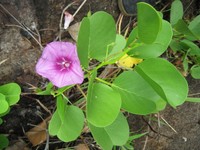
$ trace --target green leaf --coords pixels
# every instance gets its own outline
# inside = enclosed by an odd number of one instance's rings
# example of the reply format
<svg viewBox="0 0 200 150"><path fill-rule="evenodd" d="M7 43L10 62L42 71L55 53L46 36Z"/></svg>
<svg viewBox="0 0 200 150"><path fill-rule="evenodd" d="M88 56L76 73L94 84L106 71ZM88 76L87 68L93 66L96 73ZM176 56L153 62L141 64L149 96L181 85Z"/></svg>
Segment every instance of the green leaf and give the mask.
<svg viewBox="0 0 200 150"><path fill-rule="evenodd" d="M106 12L100 11L101 12L97 12L90 17L90 38L89 56L100 61L102 61L105 59L107 51L107 46L110 44L115 42L116 35L116 31L115 22L112 16Z"/></svg>
<svg viewBox="0 0 200 150"><path fill-rule="evenodd" d="M188 27L195 36L199 38L197 39L200 39L200 29L199 31L200 23L200 15L197 16L190 22Z"/></svg>
<svg viewBox="0 0 200 150"><path fill-rule="evenodd" d="M182 104L186 99L187 98L188 90L188 85L186 80L185 79L177 69L170 63L166 60L159 58L151 58L153 59L148 59L139 64L135 69L151 86L158 94L172 106L175 107Z"/></svg>
<svg viewBox="0 0 200 150"><path fill-rule="evenodd" d="M170 48L175 52L180 51L182 50L182 46L179 41L177 41L173 39L172 40L170 44Z"/></svg>
<svg viewBox="0 0 200 150"><path fill-rule="evenodd" d="M132 46L133 43L136 42L136 38L138 37L138 29L136 26L131 32L128 38L127 42L126 47L131 46Z"/></svg>
<svg viewBox="0 0 200 150"><path fill-rule="evenodd" d="M7 110L7 111L3 113L0 113L0 117L2 117L8 114L9 113L11 108L9 106Z"/></svg>
<svg viewBox="0 0 200 150"><path fill-rule="evenodd" d="M60 114L62 115L60 117L59 110L56 110L51 119L49 125L49 131L50 135L56 136L61 140L65 142L67 142L75 140L81 133L84 123L84 115L82 111L82 110L75 106L67 106L64 111L64 114Z"/></svg>
<svg viewBox="0 0 200 150"><path fill-rule="evenodd" d="M21 89L19 85L15 83L10 83L0 86L0 94L1 92L4 96L5 94L6 101L8 102L9 106L16 104L19 100L20 98Z"/></svg>
<svg viewBox="0 0 200 150"><path fill-rule="evenodd" d="M200 56L200 49L196 44L189 40L185 39L181 41L180 40L180 44L181 44L183 49L187 50L190 49L189 54L192 55L196 55Z"/></svg>
<svg viewBox="0 0 200 150"><path fill-rule="evenodd" d="M0 114L5 114L3 113L7 112L8 108L9 110L9 105L7 101L6 100L5 96L4 95L0 93L0 103L1 109L0 110Z"/></svg>
<svg viewBox="0 0 200 150"><path fill-rule="evenodd" d="M64 116L66 107L68 107L66 102L62 96L63 95L59 95L58 97L57 95L56 101L57 99L56 103L58 114L61 120L64 120L65 118L65 114Z"/></svg>
<svg viewBox="0 0 200 150"><path fill-rule="evenodd" d="M90 30L90 24L89 19L85 17L82 21L81 24L79 31L77 43L77 49L79 58L82 66L87 69L88 67L89 61L88 54L89 46Z"/></svg>
<svg viewBox="0 0 200 150"><path fill-rule="evenodd" d="M89 122L95 126L100 127L104 127L110 125L116 118L117 117L120 110L121 104L121 99L119 94L110 87L104 84L100 83L93 83L92 88L92 89L88 91L87 108L87 118L88 122Z"/></svg>
<svg viewBox="0 0 200 150"><path fill-rule="evenodd" d="M43 91L39 89L38 88L36 94L39 95L51 95L52 87L54 86L50 81L47 85L45 90Z"/></svg>
<svg viewBox="0 0 200 150"><path fill-rule="evenodd" d="M116 31L115 22L112 16L109 14L105 12L101 11L95 13L91 16L83 19L79 32L77 45L78 49L78 53L81 63L84 68L88 67L89 60L87 59L92 58L99 60L99 61L103 61L107 55L107 46L115 42L116 35Z"/></svg>
<svg viewBox="0 0 200 150"><path fill-rule="evenodd" d="M129 140L132 141L136 139L140 138L147 134L149 132L144 132L146 133L136 134L129 137Z"/></svg>
<svg viewBox="0 0 200 150"><path fill-rule="evenodd" d="M188 26L183 20L179 20L174 26L174 29L180 33L184 35L190 37L188 38L196 39L195 35L192 33L188 27Z"/></svg>
<svg viewBox="0 0 200 150"><path fill-rule="evenodd" d="M5 135L0 134L0 149L4 149L4 148L8 147L9 143L9 142L7 138L8 137L3 136Z"/></svg>
<svg viewBox="0 0 200 150"><path fill-rule="evenodd" d="M151 44L146 44L142 43L137 47L136 47L131 50L130 49L129 55L131 55L138 58L144 58L144 59L157 57L159 56L166 51L171 41L173 33L172 30L171 26L168 22L163 20L162 23L162 27L160 31L157 36L156 40Z"/></svg>
<svg viewBox="0 0 200 150"><path fill-rule="evenodd" d="M181 1L180 0L176 0L172 3L170 13L170 22L173 26L174 25L181 19L182 19L183 15L183 6Z"/></svg>
<svg viewBox="0 0 200 150"><path fill-rule="evenodd" d="M160 96L157 95L153 89L149 86L147 82L143 79L134 71L125 71L117 77L114 81L112 86L114 90L115 90L121 95L122 103L122 108L131 113L136 114L140 114L145 115L151 113L156 110L156 105L153 100L160 99Z"/></svg>
<svg viewBox="0 0 200 150"><path fill-rule="evenodd" d="M3 122L3 121L0 117L0 126Z"/></svg>
<svg viewBox="0 0 200 150"><path fill-rule="evenodd" d="M141 2L137 3L137 5L138 13L137 11L138 28L138 32L139 40L147 44L149 44L153 43L156 39L159 31L160 31L162 24L162 20L160 16L156 10L150 5L146 3L142 2Z"/></svg>
<svg viewBox="0 0 200 150"><path fill-rule="evenodd" d="M200 79L200 66L196 65L194 65L191 69L190 71L193 78L198 79Z"/></svg>
<svg viewBox="0 0 200 150"><path fill-rule="evenodd" d="M114 145L120 146L124 145L127 141L129 137L129 128L128 123L126 119L123 115L124 114L120 113L119 114L115 121L110 125L106 127L102 128L96 127L91 124L88 124L92 134L96 142L100 145L102 149L107 150L111 150Z"/></svg>
<svg viewBox="0 0 200 150"><path fill-rule="evenodd" d="M118 58L120 55L121 57L122 51L126 45L126 39L123 37L125 36L119 35L117 33L116 38L115 44L111 51L110 51L107 59L110 61L111 60Z"/></svg>

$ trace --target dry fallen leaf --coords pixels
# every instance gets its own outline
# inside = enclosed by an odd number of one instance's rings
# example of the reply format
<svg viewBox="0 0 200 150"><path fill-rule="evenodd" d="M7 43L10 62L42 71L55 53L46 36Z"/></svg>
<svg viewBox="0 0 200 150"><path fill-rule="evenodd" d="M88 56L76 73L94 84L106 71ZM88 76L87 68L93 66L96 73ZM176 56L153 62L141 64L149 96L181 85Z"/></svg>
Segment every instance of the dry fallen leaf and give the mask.
<svg viewBox="0 0 200 150"><path fill-rule="evenodd" d="M131 68L135 65L140 63L144 60L138 58L130 57L130 56L126 54L118 60L117 63L118 66L124 68Z"/></svg>
<svg viewBox="0 0 200 150"><path fill-rule="evenodd" d="M45 140L46 142L47 136L47 131L46 133L47 127L47 121L49 121L50 117L47 118L42 122L27 132L25 133L29 140L32 144L34 146L36 146L44 142Z"/></svg>
<svg viewBox="0 0 200 150"><path fill-rule="evenodd" d="M27 146L26 148L27 144L21 139L18 139L20 140L16 142L10 146L5 149L7 150L30 150Z"/></svg>
<svg viewBox="0 0 200 150"><path fill-rule="evenodd" d="M72 38L77 42L79 29L80 27L80 22L78 22L72 25L68 28L68 31Z"/></svg>

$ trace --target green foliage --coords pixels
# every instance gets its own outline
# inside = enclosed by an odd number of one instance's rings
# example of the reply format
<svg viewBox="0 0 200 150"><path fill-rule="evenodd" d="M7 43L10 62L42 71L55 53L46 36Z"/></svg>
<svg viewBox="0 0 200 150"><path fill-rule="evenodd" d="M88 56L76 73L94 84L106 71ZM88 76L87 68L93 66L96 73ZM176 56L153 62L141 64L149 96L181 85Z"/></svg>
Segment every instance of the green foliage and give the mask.
<svg viewBox="0 0 200 150"><path fill-rule="evenodd" d="M9 105L7 101L6 100L5 95L4 95L0 93L0 105L1 107L0 114L2 114L6 112L7 112L7 111L9 107Z"/></svg>
<svg viewBox="0 0 200 150"><path fill-rule="evenodd" d="M188 27L193 34L198 38L196 39L200 39L200 32L199 28L200 24L200 15L197 16L190 22Z"/></svg>
<svg viewBox="0 0 200 150"><path fill-rule="evenodd" d="M0 102L1 108L0 113L0 117L5 115L9 112L10 106L14 105L15 104L19 101L20 97L21 89L19 85L15 83L9 83L7 84L1 85L0 88Z"/></svg>
<svg viewBox="0 0 200 150"><path fill-rule="evenodd" d="M154 42L155 41L160 30L162 26L162 20L160 16L156 10L150 5L146 3L142 2L138 3L137 2L138 13L137 17L138 23L138 34L139 40L140 40L146 44L150 44Z"/></svg>
<svg viewBox="0 0 200 150"><path fill-rule="evenodd" d="M179 71L169 62L165 59L159 58L167 49L170 46L175 53L181 51L183 55L184 68L187 69L188 65L188 56L200 58L200 52L198 46L193 42L199 38L199 31L196 29L199 24L199 17L195 18L190 24L183 20L183 11L181 1L175 0L172 5L170 19L170 23L162 18L162 14L158 12L150 5L142 2L137 4L138 8L138 12L137 16L138 20L137 25L131 32L127 40L121 35L117 34L114 20L110 14L100 11L83 18L80 28L77 45L80 61L85 71L85 80L84 84L77 86L83 96L77 96L77 101L72 103L64 96L64 92L74 86L64 87L56 90L50 83L44 91L38 91L38 94L51 94L57 98L57 108L53 115L49 125L49 131L50 135L56 136L61 140L67 142L75 140L80 135L84 124L84 120L95 140L103 150L110 150L115 146L119 146L124 149L133 149L131 141L144 135L147 133L131 136L129 138L129 128L127 120L122 111L134 114L145 115L159 112L165 108L167 104L171 105L173 109L187 101L199 101L187 98L188 92L188 85L185 79ZM127 68L118 72L110 77L101 79L99 76L100 71L107 69L107 65L114 66L124 56L130 57L129 61L138 58L142 59L138 65L136 62L134 68ZM191 69L191 73L195 78L199 78L199 64ZM200 63L200 59L196 59L196 63ZM83 108L86 118L85 118L81 108Z"/></svg>
<svg viewBox="0 0 200 150"><path fill-rule="evenodd" d="M188 85L186 80L185 79L177 69L170 63L166 60L159 58L153 58L145 61L140 64L136 67L136 72L142 76L150 85L156 92L160 97L166 101L172 106L175 107L182 104L186 99L187 98L188 90Z"/></svg>
<svg viewBox="0 0 200 150"><path fill-rule="evenodd" d="M9 143L8 139L6 138L8 137L3 136L5 135L0 134L0 149L3 149L7 147Z"/></svg>
<svg viewBox="0 0 200 150"><path fill-rule="evenodd" d="M105 12L98 12L89 17L84 19L81 25L78 37L78 43L77 41L78 49L78 53L80 57L83 67L87 68L88 64L88 58L98 59L96 60L102 61L104 60L107 54L107 46L110 44L115 42L116 34L116 29L114 20L111 15Z"/></svg>
<svg viewBox="0 0 200 150"><path fill-rule="evenodd" d="M88 122L89 122L97 127L104 127L109 125L115 120L119 113L121 105L121 99L119 94L110 87L104 84L100 83L92 83L92 87L90 91L88 91L89 96L90 95L87 100L87 118Z"/></svg>
<svg viewBox="0 0 200 150"><path fill-rule="evenodd" d="M126 40L122 35L118 35L117 33L115 42L114 44L111 48L111 50L108 49L109 53L110 52L108 56L107 56L105 61L109 62L110 63L115 63L119 58L123 56L122 49L124 49L126 45Z"/></svg>
<svg viewBox="0 0 200 150"><path fill-rule="evenodd" d="M87 18L83 18L82 22L81 23L80 29L78 37L77 45L78 55L82 66L87 69L88 67L89 62L88 58L88 54L90 43L89 39L90 35L90 20Z"/></svg>
<svg viewBox="0 0 200 150"><path fill-rule="evenodd" d="M161 98L153 93L155 93L153 90L136 72L132 71L126 71L119 75L114 81L112 86L114 90L115 90L121 95L122 103L122 108L131 113L136 114L148 114L156 110L156 106L152 99L159 99Z"/></svg>
<svg viewBox="0 0 200 150"><path fill-rule="evenodd" d="M0 87L0 117L1 117L5 115L9 112L10 108L10 106L14 105L15 104L19 101L21 92L21 89L19 85L15 83L10 83L2 85ZM9 143L9 142L6 136L5 136L1 134L0 135L0 149L3 149L7 147ZM2 122L4 121L0 118L0 124L4 123Z"/></svg>
<svg viewBox="0 0 200 150"><path fill-rule="evenodd" d="M61 140L67 142L75 140L80 134L82 130L84 122L84 115L82 111L82 110L75 106L70 105L72 106L67 105L65 100L60 96L58 96L57 99L57 108L53 115L51 120L49 124L49 131L50 135L56 136Z"/></svg>
<svg viewBox="0 0 200 150"><path fill-rule="evenodd" d="M15 104L19 101L20 97L21 89L18 84L14 83L10 83L0 86L0 93L6 96L5 97L5 98L9 105L10 106Z"/></svg>
<svg viewBox="0 0 200 150"><path fill-rule="evenodd" d="M181 19L182 19L183 15L183 6L180 0L176 0L172 3L171 7L170 16L170 22L173 26L174 25Z"/></svg>
<svg viewBox="0 0 200 150"><path fill-rule="evenodd" d="M122 113L119 113L118 117L116 119L111 125L105 127L99 128L101 127L92 126L94 125L89 124L89 127L94 138L99 145L105 150L111 150L114 145L120 146L124 145L127 141L129 137L129 128L128 123L126 119Z"/></svg>
<svg viewBox="0 0 200 150"><path fill-rule="evenodd" d="M192 77L196 79L200 79L200 66L195 65L191 68L190 72L191 70L191 73Z"/></svg>
<svg viewBox="0 0 200 150"><path fill-rule="evenodd" d="M197 43L200 38L200 32L199 28L200 24L200 15L197 16L190 21L189 20L185 20L183 16L183 10L182 3L180 0L176 0L172 3L170 17L170 21L173 26L173 32L174 30L173 36L174 34L173 39L170 44L170 48L176 53L181 53L183 58L179 58L182 60L183 64L183 68L186 73L189 72L191 73L192 77L197 78L198 78L199 74L198 69L196 69L196 66L200 66L198 65L200 64L198 60L200 56L200 49ZM189 65L189 63L191 64L193 65Z"/></svg>
<svg viewBox="0 0 200 150"><path fill-rule="evenodd" d="M140 46L135 47L133 44L133 48L131 47L130 46L130 50L129 54L132 56L139 58L143 58L145 59L150 58L154 58L159 56L165 52L168 46L171 41L173 32L172 31L171 25L166 21L163 20L162 23L162 27L157 36L154 42L150 44L140 43L142 42L137 41L139 45ZM128 43L130 43L129 40L129 39L134 41L133 36L136 38L138 37L133 34L135 33L133 33L129 36L127 44ZM135 32L137 32L137 29L135 29ZM164 35L166 36L163 36Z"/></svg>

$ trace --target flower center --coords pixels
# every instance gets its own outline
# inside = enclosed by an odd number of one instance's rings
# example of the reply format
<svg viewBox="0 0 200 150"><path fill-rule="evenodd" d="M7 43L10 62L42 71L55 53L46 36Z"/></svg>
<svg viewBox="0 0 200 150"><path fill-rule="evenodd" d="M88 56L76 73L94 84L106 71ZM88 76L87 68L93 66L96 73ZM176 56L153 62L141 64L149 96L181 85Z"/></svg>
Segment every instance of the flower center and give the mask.
<svg viewBox="0 0 200 150"><path fill-rule="evenodd" d="M58 60L57 64L58 66L60 71L62 71L68 69L70 67L71 63L70 61L63 57L62 58L59 62Z"/></svg>

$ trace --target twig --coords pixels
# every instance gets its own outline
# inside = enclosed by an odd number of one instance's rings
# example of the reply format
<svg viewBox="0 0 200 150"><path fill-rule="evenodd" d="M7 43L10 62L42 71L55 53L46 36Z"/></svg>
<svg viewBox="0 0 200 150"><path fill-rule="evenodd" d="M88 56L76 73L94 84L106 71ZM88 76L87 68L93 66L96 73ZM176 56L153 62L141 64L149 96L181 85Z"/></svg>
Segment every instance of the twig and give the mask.
<svg viewBox="0 0 200 150"><path fill-rule="evenodd" d="M0 63L0 65L7 61L8 59L9 58L2 60Z"/></svg>
<svg viewBox="0 0 200 150"><path fill-rule="evenodd" d="M148 140L148 136L146 136L144 145L142 150L145 150L147 145ZM149 125L147 130L148 134L150 130L150 126ZM150 125L151 122L150 117L148 123Z"/></svg>
<svg viewBox="0 0 200 150"><path fill-rule="evenodd" d="M124 35L125 39L127 35L130 28L131 20L132 22L132 17L130 17L129 21L126 27L124 28L126 29Z"/></svg>
<svg viewBox="0 0 200 150"><path fill-rule="evenodd" d="M87 101L87 97L80 87L79 85L76 85L78 89L84 97Z"/></svg>
<svg viewBox="0 0 200 150"><path fill-rule="evenodd" d="M170 4L171 3L167 3L160 11L161 12L163 12Z"/></svg>
<svg viewBox="0 0 200 150"><path fill-rule="evenodd" d="M84 0L76 11L73 15L74 18L75 16L83 6L87 0Z"/></svg>
<svg viewBox="0 0 200 150"><path fill-rule="evenodd" d="M121 34L121 26L123 18L123 16L124 15L120 14L117 22L118 34Z"/></svg>
<svg viewBox="0 0 200 150"><path fill-rule="evenodd" d="M145 117L142 117L143 121L147 124L151 131L152 131L157 134L167 138L172 139L172 138L168 136L158 132L154 130L152 126L143 118Z"/></svg>
<svg viewBox="0 0 200 150"><path fill-rule="evenodd" d="M71 6L75 3L77 2L75 1L73 2L68 5L63 9L60 17L59 28L60 32L59 30L59 35L58 36L56 39L57 41L57 38L60 40L58 41L61 41L61 37L63 30L62 26L63 18L65 11ZM87 0L84 0L76 11L72 16L75 17L75 16L79 11L85 3Z"/></svg>
<svg viewBox="0 0 200 150"><path fill-rule="evenodd" d="M22 29L29 33L32 38L37 42L41 49L42 51L43 47L41 44L30 31L31 31L28 27L24 25L11 14L1 3L0 5L6 13L7 13L20 25Z"/></svg>
<svg viewBox="0 0 200 150"><path fill-rule="evenodd" d="M186 12L192 4L194 1L195 0L192 0L187 7L184 12L185 15Z"/></svg>
<svg viewBox="0 0 200 150"><path fill-rule="evenodd" d="M52 115L51 111L38 100L39 99L34 98L24 95L24 96L36 101L43 109L51 115Z"/></svg>
<svg viewBox="0 0 200 150"><path fill-rule="evenodd" d="M47 129L46 131L46 142L44 150L49 150L49 134Z"/></svg>
<svg viewBox="0 0 200 150"><path fill-rule="evenodd" d="M59 40L61 40L61 36L63 28L62 30L62 27L63 17L66 10L72 5L77 1L75 1L73 2L68 5L63 9L60 17L59 28L60 32L59 30L59 35L58 36Z"/></svg>
<svg viewBox="0 0 200 150"><path fill-rule="evenodd" d="M52 115L50 110L45 106L37 99L35 99L38 104L47 112L51 115Z"/></svg>
<svg viewBox="0 0 200 150"><path fill-rule="evenodd" d="M190 97L193 96L200 95L200 93L195 93L187 95Z"/></svg>
<svg viewBox="0 0 200 150"><path fill-rule="evenodd" d="M176 133L178 132L164 119L161 115L160 117L172 130Z"/></svg>

